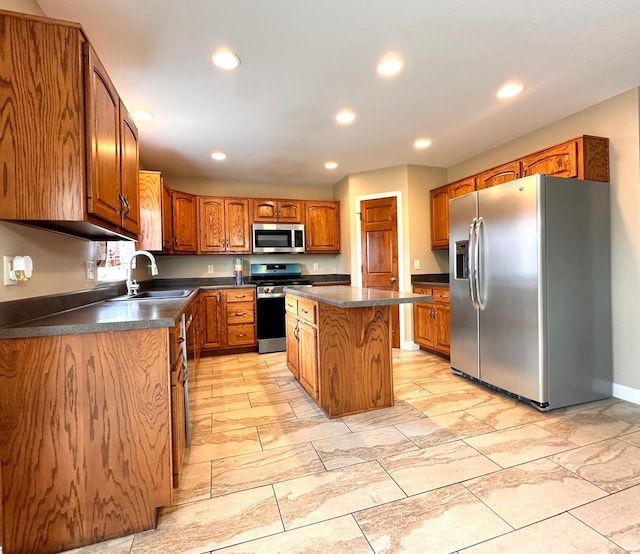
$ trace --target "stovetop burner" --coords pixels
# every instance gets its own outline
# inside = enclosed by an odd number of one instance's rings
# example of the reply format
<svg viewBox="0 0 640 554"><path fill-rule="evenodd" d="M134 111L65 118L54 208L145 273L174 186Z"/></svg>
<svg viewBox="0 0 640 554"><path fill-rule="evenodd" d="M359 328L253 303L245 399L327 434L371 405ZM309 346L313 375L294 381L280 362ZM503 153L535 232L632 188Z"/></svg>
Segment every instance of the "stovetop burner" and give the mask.
<svg viewBox="0 0 640 554"><path fill-rule="evenodd" d="M258 286L268 287L279 286L306 285L311 285L312 281L308 279L283 278L277 280L273 279L269 279L261 280L263 279L251 278L253 279L249 282Z"/></svg>
<svg viewBox="0 0 640 554"><path fill-rule="evenodd" d="M285 286L303 286L312 284L311 280L302 278L302 271L301 264L297 263L269 263L267 264L251 264L251 272L250 283L260 287L279 287L280 289Z"/></svg>

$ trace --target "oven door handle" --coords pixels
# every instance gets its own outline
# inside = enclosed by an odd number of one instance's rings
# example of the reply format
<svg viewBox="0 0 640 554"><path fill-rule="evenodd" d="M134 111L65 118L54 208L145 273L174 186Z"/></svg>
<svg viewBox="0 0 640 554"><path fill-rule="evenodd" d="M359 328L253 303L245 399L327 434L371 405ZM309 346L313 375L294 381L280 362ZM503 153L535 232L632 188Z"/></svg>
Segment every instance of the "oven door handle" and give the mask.
<svg viewBox="0 0 640 554"><path fill-rule="evenodd" d="M286 296L284 292L280 293L274 293L260 294L260 292L257 296L257 299L279 298L283 298Z"/></svg>

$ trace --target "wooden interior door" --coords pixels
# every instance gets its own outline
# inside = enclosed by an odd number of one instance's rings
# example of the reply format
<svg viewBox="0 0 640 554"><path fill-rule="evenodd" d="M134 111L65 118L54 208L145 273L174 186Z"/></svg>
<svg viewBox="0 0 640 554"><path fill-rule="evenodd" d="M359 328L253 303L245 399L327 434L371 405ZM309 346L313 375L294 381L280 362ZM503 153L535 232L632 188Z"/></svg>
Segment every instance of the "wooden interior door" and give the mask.
<svg viewBox="0 0 640 554"><path fill-rule="evenodd" d="M362 285L366 288L375 288L398 291L398 244L397 221L397 197L361 201L361 241L362 263ZM395 348L400 348L399 323L399 305L393 305L391 311L391 345Z"/></svg>

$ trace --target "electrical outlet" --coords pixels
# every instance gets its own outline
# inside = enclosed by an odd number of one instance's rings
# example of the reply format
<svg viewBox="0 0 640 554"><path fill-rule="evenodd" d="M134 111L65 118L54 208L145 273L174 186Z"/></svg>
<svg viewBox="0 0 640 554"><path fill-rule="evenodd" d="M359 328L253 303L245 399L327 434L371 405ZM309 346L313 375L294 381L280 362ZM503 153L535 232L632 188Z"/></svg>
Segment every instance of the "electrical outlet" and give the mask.
<svg viewBox="0 0 640 554"><path fill-rule="evenodd" d="M89 280L95 280L95 262L87 259L86 264L86 279Z"/></svg>
<svg viewBox="0 0 640 554"><path fill-rule="evenodd" d="M313 263L313 269L314 271L318 271L319 269L319 264L317 263Z"/></svg>
<svg viewBox="0 0 640 554"><path fill-rule="evenodd" d="M207 272L210 274L214 273L214 266L211 264L210 263L207 267Z"/></svg>
<svg viewBox="0 0 640 554"><path fill-rule="evenodd" d="M419 259L415 259L414 262L414 269L420 269L420 261Z"/></svg>
<svg viewBox="0 0 640 554"><path fill-rule="evenodd" d="M17 280L13 280L10 278L10 274L13 257L11 256L3 256L4 278L4 285L6 286L17 285Z"/></svg>

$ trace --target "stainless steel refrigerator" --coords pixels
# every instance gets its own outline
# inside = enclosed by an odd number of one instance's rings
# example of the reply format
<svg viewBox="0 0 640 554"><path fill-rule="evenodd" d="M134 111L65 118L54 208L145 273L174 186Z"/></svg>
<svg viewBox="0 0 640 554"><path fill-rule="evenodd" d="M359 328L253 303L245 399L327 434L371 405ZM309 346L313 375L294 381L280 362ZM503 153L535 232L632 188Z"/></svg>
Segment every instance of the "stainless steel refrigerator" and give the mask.
<svg viewBox="0 0 640 554"><path fill-rule="evenodd" d="M612 376L609 190L609 183L534 175L451 199L449 203L450 233L451 343L451 367L454 372L476 379L530 402L539 409L546 410L610 397Z"/></svg>

